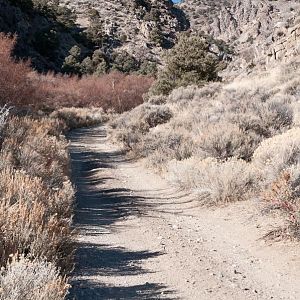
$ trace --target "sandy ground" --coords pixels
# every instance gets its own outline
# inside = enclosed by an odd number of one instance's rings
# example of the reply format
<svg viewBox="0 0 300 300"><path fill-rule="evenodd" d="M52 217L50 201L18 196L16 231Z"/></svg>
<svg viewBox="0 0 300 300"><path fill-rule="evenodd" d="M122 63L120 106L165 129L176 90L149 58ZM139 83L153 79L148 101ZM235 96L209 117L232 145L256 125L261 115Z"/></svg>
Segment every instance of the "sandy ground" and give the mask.
<svg viewBox="0 0 300 300"><path fill-rule="evenodd" d="M76 130L70 135L74 182L77 186L78 207L76 211L75 222L79 233L76 259L77 263L72 282L73 288L69 299L87 300L96 299L134 299L138 300L165 299L218 299L222 300L245 299L300 299L300 246L295 243L266 243L261 238L270 228L268 217L261 215L258 203L247 201L216 209L201 208L193 197L171 185L167 181L143 167L143 163L128 160L117 147L109 142L106 136L105 126L97 128Z"/></svg>

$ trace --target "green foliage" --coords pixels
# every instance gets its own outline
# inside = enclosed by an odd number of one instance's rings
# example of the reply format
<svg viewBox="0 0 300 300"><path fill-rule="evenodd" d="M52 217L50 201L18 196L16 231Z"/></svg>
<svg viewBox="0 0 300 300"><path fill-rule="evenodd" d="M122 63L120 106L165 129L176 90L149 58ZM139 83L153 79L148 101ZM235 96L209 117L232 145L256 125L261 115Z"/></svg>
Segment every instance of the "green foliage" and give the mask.
<svg viewBox="0 0 300 300"><path fill-rule="evenodd" d="M73 11L66 7L58 6L54 8L56 9L55 10L56 20L61 24L67 28L71 28L75 26L76 18L77 18Z"/></svg>
<svg viewBox="0 0 300 300"><path fill-rule="evenodd" d="M89 26L85 31L86 36L88 40L97 46L103 46L103 44L105 40L105 35L104 33L102 21L98 11L94 9L91 9L88 13L90 22Z"/></svg>
<svg viewBox="0 0 300 300"><path fill-rule="evenodd" d="M131 55L124 51L118 53L114 53L112 57L112 69L115 70L125 73L130 73L138 70L139 66L139 64L137 60L132 56Z"/></svg>
<svg viewBox="0 0 300 300"><path fill-rule="evenodd" d="M153 77L156 77L157 71L157 63L151 61L145 60L140 65L138 72L138 74L145 75L149 75Z"/></svg>
<svg viewBox="0 0 300 300"><path fill-rule="evenodd" d="M108 65L106 61L105 55L103 54L101 50L97 49L99 50L95 50L92 56L92 58L88 57L85 58L81 63L81 74L100 75L102 75L106 73L108 69Z"/></svg>
<svg viewBox="0 0 300 300"><path fill-rule="evenodd" d="M69 52L70 55L77 59L80 59L81 54L81 50L79 46L76 45L72 47Z"/></svg>
<svg viewBox="0 0 300 300"><path fill-rule="evenodd" d="M224 65L216 55L210 49L211 45L205 37L199 36L194 36L182 35L174 48L168 51L166 59L166 67L159 75L159 77L152 90L153 94L168 94L173 89L180 86L186 86L194 84L201 86L206 82L219 80L218 71L222 69Z"/></svg>
<svg viewBox="0 0 300 300"><path fill-rule="evenodd" d="M87 74L92 75L94 72L94 65L92 59L90 57L86 57L81 63L80 68L81 73L83 74Z"/></svg>
<svg viewBox="0 0 300 300"><path fill-rule="evenodd" d="M81 66L80 58L81 56L81 49L77 46L76 45L72 47L69 52L70 55L66 57L62 67L63 70L68 73L73 73L80 74Z"/></svg>
<svg viewBox="0 0 300 300"><path fill-rule="evenodd" d="M161 30L157 28L155 28L151 31L150 36L150 40L155 46L159 46L163 47L165 42L165 38Z"/></svg>

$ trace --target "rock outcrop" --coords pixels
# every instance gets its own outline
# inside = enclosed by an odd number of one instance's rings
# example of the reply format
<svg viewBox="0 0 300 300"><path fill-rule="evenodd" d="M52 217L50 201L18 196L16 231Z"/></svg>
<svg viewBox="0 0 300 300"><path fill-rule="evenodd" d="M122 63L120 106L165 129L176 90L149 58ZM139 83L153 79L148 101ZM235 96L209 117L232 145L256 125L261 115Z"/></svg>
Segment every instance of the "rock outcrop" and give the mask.
<svg viewBox="0 0 300 300"><path fill-rule="evenodd" d="M298 1L288 1L280 0L276 1L256 0L231 0L218 2L206 0L184 0L180 6L186 13L189 17L192 30L209 34L228 43L234 50L236 54L234 61L226 72L233 74L237 74L254 68L263 68L279 60L286 59L298 52L299 30L296 24L300 9L300 5Z"/></svg>
<svg viewBox="0 0 300 300"><path fill-rule="evenodd" d="M113 39L119 41L113 46L118 50L124 50L138 59L145 56L151 59L159 59L162 49L167 49L173 46L176 39L176 33L185 30L189 28L189 23L183 12L178 8L174 6L172 0L79 0L63 0L60 2L75 11L78 16L77 23L84 28L90 26L89 16L89 11L94 10L98 11L101 23L103 24L104 33Z"/></svg>

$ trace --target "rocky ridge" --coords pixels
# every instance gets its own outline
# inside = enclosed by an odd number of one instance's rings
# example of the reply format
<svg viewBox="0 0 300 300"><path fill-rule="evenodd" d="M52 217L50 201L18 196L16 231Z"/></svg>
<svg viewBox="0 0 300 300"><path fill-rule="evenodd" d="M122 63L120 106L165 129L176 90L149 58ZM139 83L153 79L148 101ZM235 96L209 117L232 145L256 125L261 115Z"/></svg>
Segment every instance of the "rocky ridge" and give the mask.
<svg viewBox="0 0 300 300"><path fill-rule="evenodd" d="M185 30L189 28L189 24L183 12L174 5L171 0L100 0L96 1L92 0L83 0L77 1L62 0L61 4L65 5L75 11L78 17L76 22L82 27L87 27L91 24L88 17L90 10L96 10L99 14L100 22L102 23L104 33L112 39L119 42L114 44L114 48L120 51L124 50L138 59L145 58L152 60L159 60L161 54L163 49L167 49L173 46L176 39L176 33Z"/></svg>
<svg viewBox="0 0 300 300"><path fill-rule="evenodd" d="M298 17L300 10L300 3L297 1L285 1L247 0L243 1L239 0L231 0L218 2L206 0L184 0L180 6L186 13L190 20L192 30L209 34L228 43L235 51L236 55L229 69L231 74L237 75L247 70L265 67L279 60L287 59L296 54L299 44L299 32Z"/></svg>

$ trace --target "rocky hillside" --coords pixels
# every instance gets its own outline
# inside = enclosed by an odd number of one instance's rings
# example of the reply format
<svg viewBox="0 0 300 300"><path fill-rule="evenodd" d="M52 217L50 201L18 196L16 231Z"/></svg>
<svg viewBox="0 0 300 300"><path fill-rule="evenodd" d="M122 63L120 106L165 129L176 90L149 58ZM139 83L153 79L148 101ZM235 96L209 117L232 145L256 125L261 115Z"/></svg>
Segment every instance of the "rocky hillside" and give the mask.
<svg viewBox="0 0 300 300"><path fill-rule="evenodd" d="M80 73L101 73L113 68L122 72L138 71L143 68L142 73L153 72L153 64L159 63L163 49L171 48L176 40L176 33L189 28L189 23L182 11L174 6L172 0L101 0L97 1L91 0L70 1L64 0L0 0L0 32L18 34L18 41L16 52L17 56L24 58L30 58L35 68L41 71L53 70L58 71L68 71Z"/></svg>
<svg viewBox="0 0 300 300"><path fill-rule="evenodd" d="M80 37L81 30L75 24L76 17L71 10L55 5L55 1L49 1L39 0L35 1L27 0L0 0L0 31L9 34L17 34L18 40L15 53L18 57L25 58L30 58L34 67L40 71L45 71L49 70L60 71L63 64L64 60L72 46L78 45L86 52L88 51Z"/></svg>
<svg viewBox="0 0 300 300"><path fill-rule="evenodd" d="M110 46L119 51L125 51L139 59L147 57L151 60L159 60L162 49L167 49L173 46L176 38L176 33L188 29L189 25L184 13L178 8L174 6L172 0L86 0L76 1L62 0L61 3L72 9L78 16L77 22L82 28L92 26L90 15L98 15L98 21L102 26L101 30L104 35L108 36L111 41Z"/></svg>
<svg viewBox="0 0 300 300"><path fill-rule="evenodd" d="M184 0L180 7L185 11L189 18L192 30L206 33L223 40L231 45L236 52L235 63L231 65L233 73L238 73L242 70L264 66L279 59L287 58L294 54L298 46L298 38L295 42L295 36L298 32L297 19L300 9L300 5L298 1L288 1L280 0L276 1L256 0L225 0L221 1L199 0Z"/></svg>

